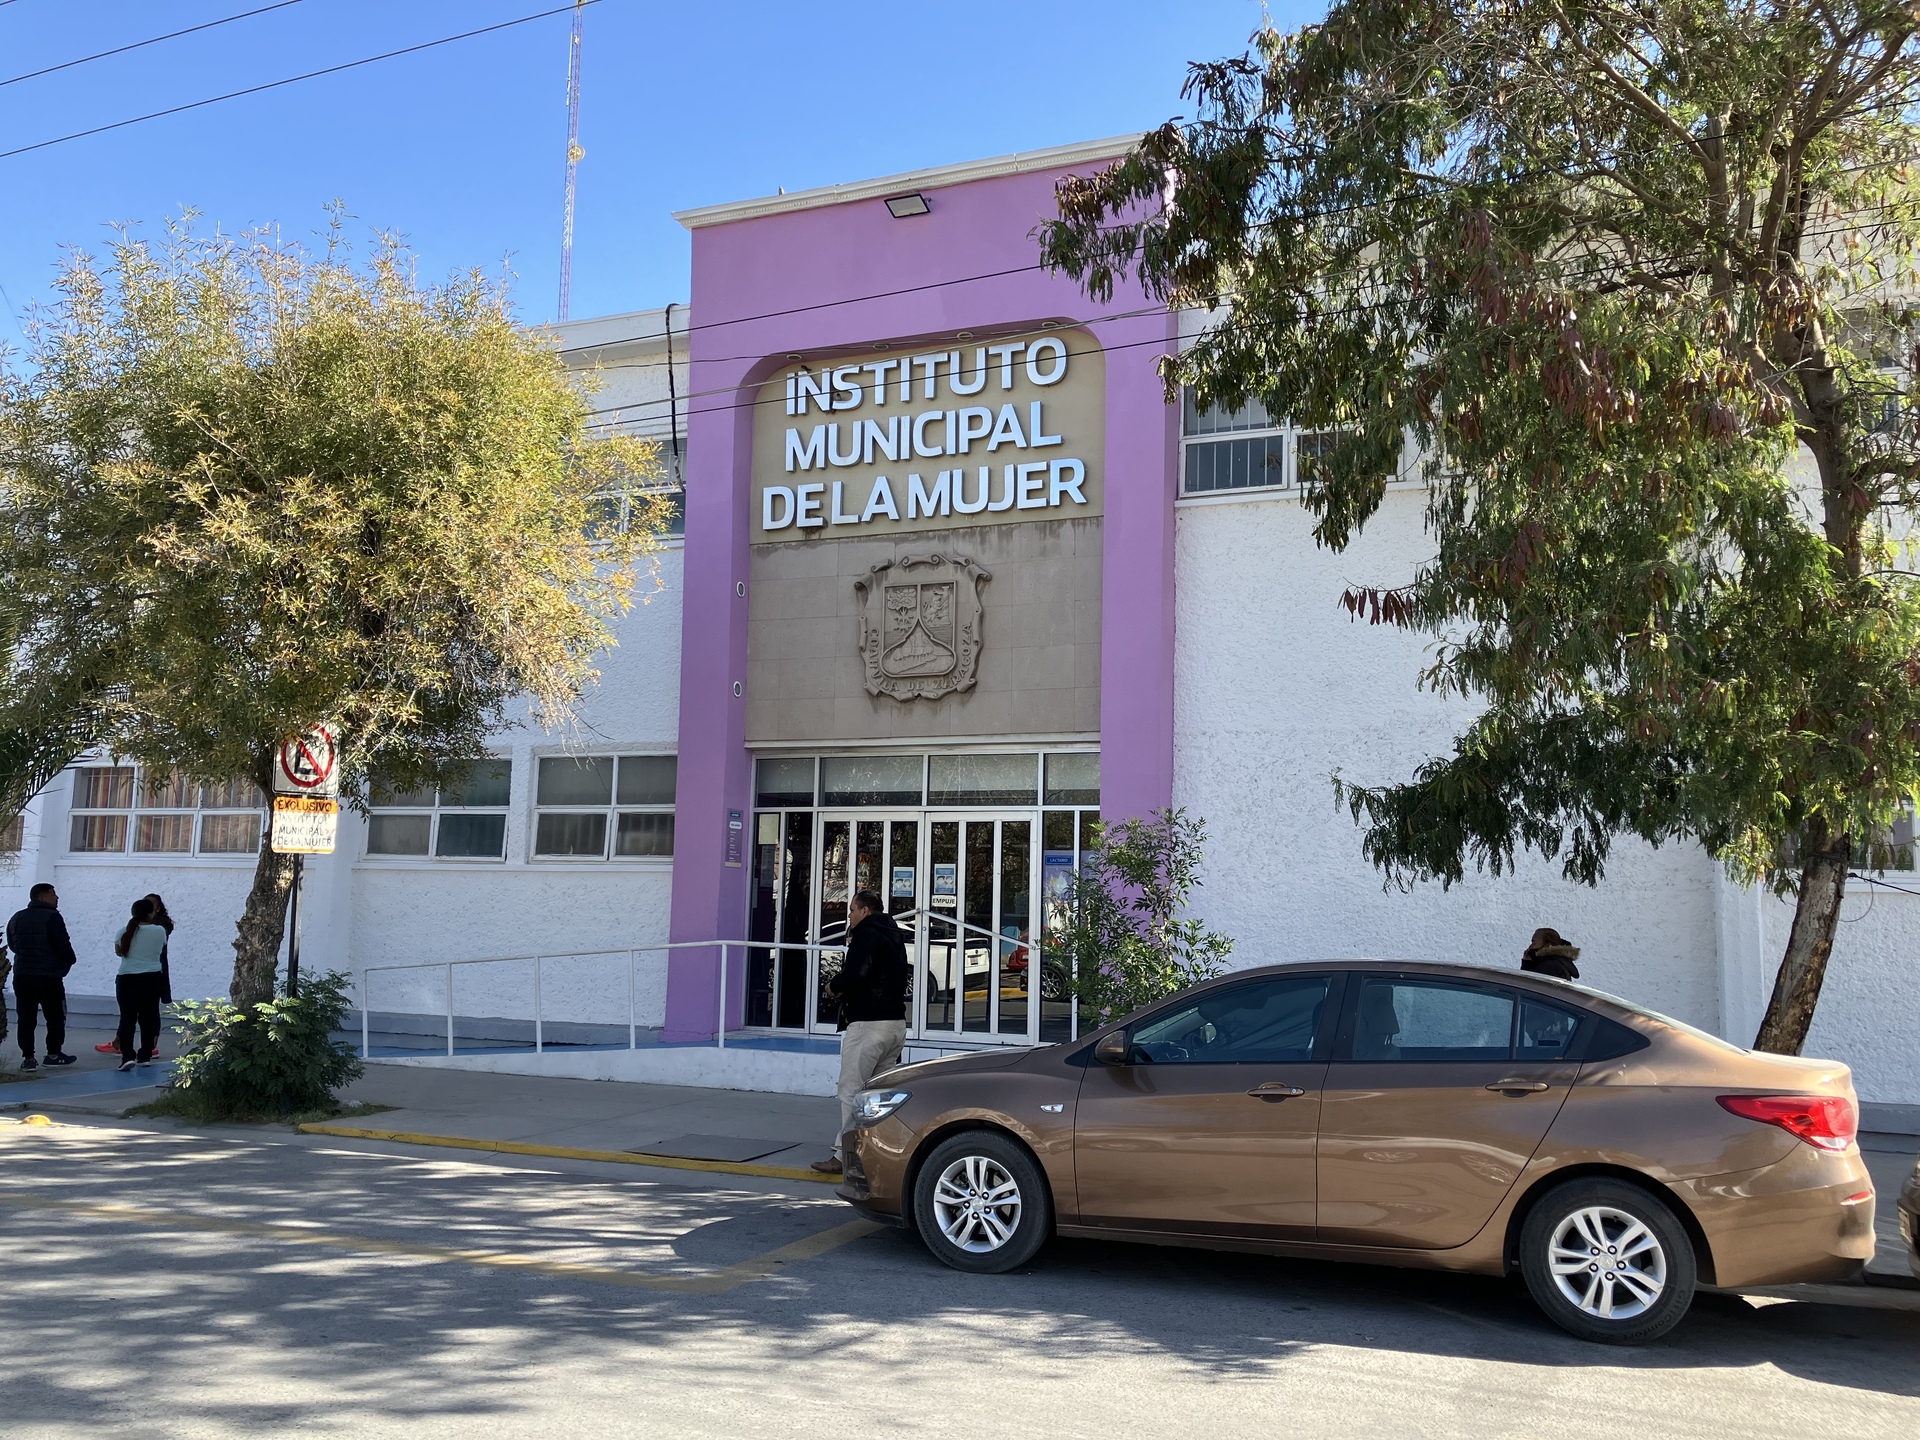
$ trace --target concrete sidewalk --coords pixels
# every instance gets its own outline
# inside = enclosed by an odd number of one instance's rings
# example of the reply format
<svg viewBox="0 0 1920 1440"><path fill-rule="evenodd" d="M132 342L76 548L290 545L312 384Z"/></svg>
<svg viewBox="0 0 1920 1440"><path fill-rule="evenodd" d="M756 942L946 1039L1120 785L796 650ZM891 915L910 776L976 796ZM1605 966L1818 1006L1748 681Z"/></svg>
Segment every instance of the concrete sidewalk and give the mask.
<svg viewBox="0 0 1920 1440"><path fill-rule="evenodd" d="M838 1119L838 1101L825 1097L411 1067L374 1062L340 1096L342 1103L393 1106L383 1113L303 1126L305 1132L449 1148L834 1183L806 1167L829 1152ZM149 1071L139 1090L117 1086L91 1094L42 1090L36 1082L0 1087L0 1106L115 1117L159 1094ZM108 1072L92 1077L101 1083L135 1079Z"/></svg>

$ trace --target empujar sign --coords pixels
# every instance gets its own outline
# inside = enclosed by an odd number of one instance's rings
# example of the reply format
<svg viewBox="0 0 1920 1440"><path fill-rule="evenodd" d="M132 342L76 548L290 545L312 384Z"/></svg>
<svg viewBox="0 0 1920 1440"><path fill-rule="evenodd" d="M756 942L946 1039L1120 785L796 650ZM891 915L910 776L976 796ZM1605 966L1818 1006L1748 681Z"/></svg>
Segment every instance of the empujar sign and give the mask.
<svg viewBox="0 0 1920 1440"><path fill-rule="evenodd" d="M1099 516L1103 505L1105 358L1090 333L1077 329L1047 329L936 348L888 347L791 366L764 385L755 410L754 543L885 536L1001 523Z"/></svg>

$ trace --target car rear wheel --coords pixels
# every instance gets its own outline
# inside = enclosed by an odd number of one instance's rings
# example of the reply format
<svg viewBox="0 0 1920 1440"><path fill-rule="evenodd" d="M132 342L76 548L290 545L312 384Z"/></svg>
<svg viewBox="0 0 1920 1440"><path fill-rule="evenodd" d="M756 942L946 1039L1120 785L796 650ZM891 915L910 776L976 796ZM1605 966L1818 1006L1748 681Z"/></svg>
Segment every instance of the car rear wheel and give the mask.
<svg viewBox="0 0 1920 1440"><path fill-rule="evenodd" d="M1520 1242L1521 1269L1534 1300L1556 1324L1580 1338L1605 1343L1631 1344L1649 1341L1669 1332L1687 1314L1697 1286L1697 1264L1690 1237L1668 1206L1651 1193L1625 1181L1595 1178L1568 1182L1544 1195L1527 1216Z"/></svg>
<svg viewBox="0 0 1920 1440"><path fill-rule="evenodd" d="M920 1167L915 1186L914 1211L918 1232L933 1255L952 1268L975 1273L998 1273L1018 1267L1031 1258L1049 1236L1052 1224L1050 1190L1037 1164L1022 1146L999 1132L984 1129L964 1132L939 1144Z"/></svg>

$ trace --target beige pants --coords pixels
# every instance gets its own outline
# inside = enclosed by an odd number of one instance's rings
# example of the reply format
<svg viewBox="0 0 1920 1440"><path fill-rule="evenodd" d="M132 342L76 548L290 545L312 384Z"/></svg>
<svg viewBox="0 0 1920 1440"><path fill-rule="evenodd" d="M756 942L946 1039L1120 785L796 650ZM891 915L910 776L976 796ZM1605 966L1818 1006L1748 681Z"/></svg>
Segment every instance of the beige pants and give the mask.
<svg viewBox="0 0 1920 1440"><path fill-rule="evenodd" d="M837 1091L840 1104L840 1126L835 1136L834 1155L841 1155L840 1136L851 1126L855 1096L867 1086L873 1075L898 1063L904 1038L904 1020L851 1022L841 1036L841 1061Z"/></svg>

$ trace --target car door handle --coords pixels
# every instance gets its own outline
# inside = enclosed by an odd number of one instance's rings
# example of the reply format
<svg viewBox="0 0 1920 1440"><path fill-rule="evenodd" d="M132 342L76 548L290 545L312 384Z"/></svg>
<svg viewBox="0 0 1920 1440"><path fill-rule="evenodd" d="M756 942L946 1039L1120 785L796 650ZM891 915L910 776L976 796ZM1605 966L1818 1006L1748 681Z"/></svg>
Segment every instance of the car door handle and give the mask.
<svg viewBox="0 0 1920 1440"><path fill-rule="evenodd" d="M1527 1094L1544 1092L1550 1088L1546 1083L1511 1078L1487 1084L1485 1088L1490 1091L1495 1091L1511 1096L1518 1096Z"/></svg>
<svg viewBox="0 0 1920 1440"><path fill-rule="evenodd" d="M1303 1088L1274 1082L1268 1082L1251 1089L1246 1093L1250 1096L1266 1100L1276 1101L1299 1096L1307 1093Z"/></svg>

